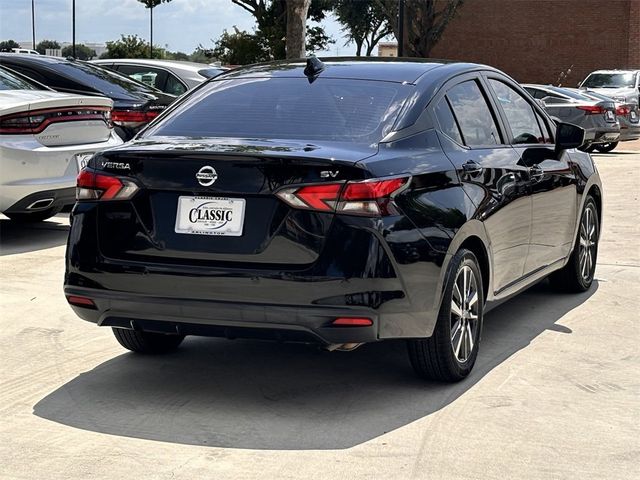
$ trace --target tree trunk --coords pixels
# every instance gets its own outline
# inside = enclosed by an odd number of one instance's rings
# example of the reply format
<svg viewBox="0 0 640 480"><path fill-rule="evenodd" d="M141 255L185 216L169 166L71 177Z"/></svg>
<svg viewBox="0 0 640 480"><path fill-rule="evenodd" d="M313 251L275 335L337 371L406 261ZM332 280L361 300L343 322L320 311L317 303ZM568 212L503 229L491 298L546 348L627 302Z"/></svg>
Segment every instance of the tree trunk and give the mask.
<svg viewBox="0 0 640 480"><path fill-rule="evenodd" d="M302 58L306 57L306 50L305 46L306 34L306 23L308 11L312 0L287 0L286 52L286 58L291 59Z"/></svg>

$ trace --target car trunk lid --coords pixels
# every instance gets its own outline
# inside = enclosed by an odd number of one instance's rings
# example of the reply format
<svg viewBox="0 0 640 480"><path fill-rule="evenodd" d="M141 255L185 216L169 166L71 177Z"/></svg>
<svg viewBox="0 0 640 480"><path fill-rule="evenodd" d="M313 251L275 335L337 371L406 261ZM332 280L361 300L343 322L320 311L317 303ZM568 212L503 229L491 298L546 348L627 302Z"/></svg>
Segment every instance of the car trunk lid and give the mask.
<svg viewBox="0 0 640 480"><path fill-rule="evenodd" d="M284 264L294 268L310 264L316 260L322 249L333 219L333 213L292 209L273 194L283 186L313 183L331 182L366 178L366 171L357 165L358 161L374 154L378 150L370 146L344 148L337 144L311 144L286 142L225 139L221 141L174 139L169 141L140 141L100 155L92 163L92 167L133 180L140 189L131 201L103 202L99 205L99 249L106 257L131 262L176 264L194 267L240 267L273 268ZM198 220L198 228L188 228L191 220Z"/></svg>

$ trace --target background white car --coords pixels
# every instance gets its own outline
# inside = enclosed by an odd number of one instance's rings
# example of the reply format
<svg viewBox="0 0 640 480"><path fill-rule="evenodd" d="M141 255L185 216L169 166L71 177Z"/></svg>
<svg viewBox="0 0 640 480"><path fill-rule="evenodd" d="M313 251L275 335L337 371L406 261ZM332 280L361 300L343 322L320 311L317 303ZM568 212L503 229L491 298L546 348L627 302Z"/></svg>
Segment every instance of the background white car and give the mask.
<svg viewBox="0 0 640 480"><path fill-rule="evenodd" d="M110 119L112 100L103 97L65 94L52 91L41 85L5 68L0 68L0 212L15 221L40 221L55 215L66 205L75 203L75 183L79 168L94 152L123 143L113 131Z"/></svg>

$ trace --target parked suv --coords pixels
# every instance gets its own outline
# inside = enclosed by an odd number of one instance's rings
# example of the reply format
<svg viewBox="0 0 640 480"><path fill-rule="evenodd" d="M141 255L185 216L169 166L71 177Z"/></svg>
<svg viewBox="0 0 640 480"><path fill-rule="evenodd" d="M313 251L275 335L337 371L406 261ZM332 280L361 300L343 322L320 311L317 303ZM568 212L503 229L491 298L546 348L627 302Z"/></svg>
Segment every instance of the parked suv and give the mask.
<svg viewBox="0 0 640 480"><path fill-rule="evenodd" d="M596 92L606 96L622 104L634 103L640 106L640 70L600 70L590 73L585 80L579 86L580 89Z"/></svg>

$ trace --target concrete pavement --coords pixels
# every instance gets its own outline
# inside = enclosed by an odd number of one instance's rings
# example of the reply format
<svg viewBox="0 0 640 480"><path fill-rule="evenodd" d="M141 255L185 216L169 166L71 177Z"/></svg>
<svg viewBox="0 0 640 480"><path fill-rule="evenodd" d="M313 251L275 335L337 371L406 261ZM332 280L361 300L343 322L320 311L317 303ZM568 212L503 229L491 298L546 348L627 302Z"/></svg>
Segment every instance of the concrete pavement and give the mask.
<svg viewBox="0 0 640 480"><path fill-rule="evenodd" d="M470 379L455 385L424 383L414 378L402 342L369 345L350 353L318 351L306 346L196 338L188 338L180 352L164 357L142 357L123 351L109 332L77 319L62 296L63 255L68 223L63 216L33 227L19 227L0 219L0 479L152 478L157 479L295 479L384 479L630 478L640 470L640 315L640 218L639 212L640 154L594 155L604 182L605 219L595 283L591 291L580 295L558 294L542 283L487 314L479 359Z"/></svg>

